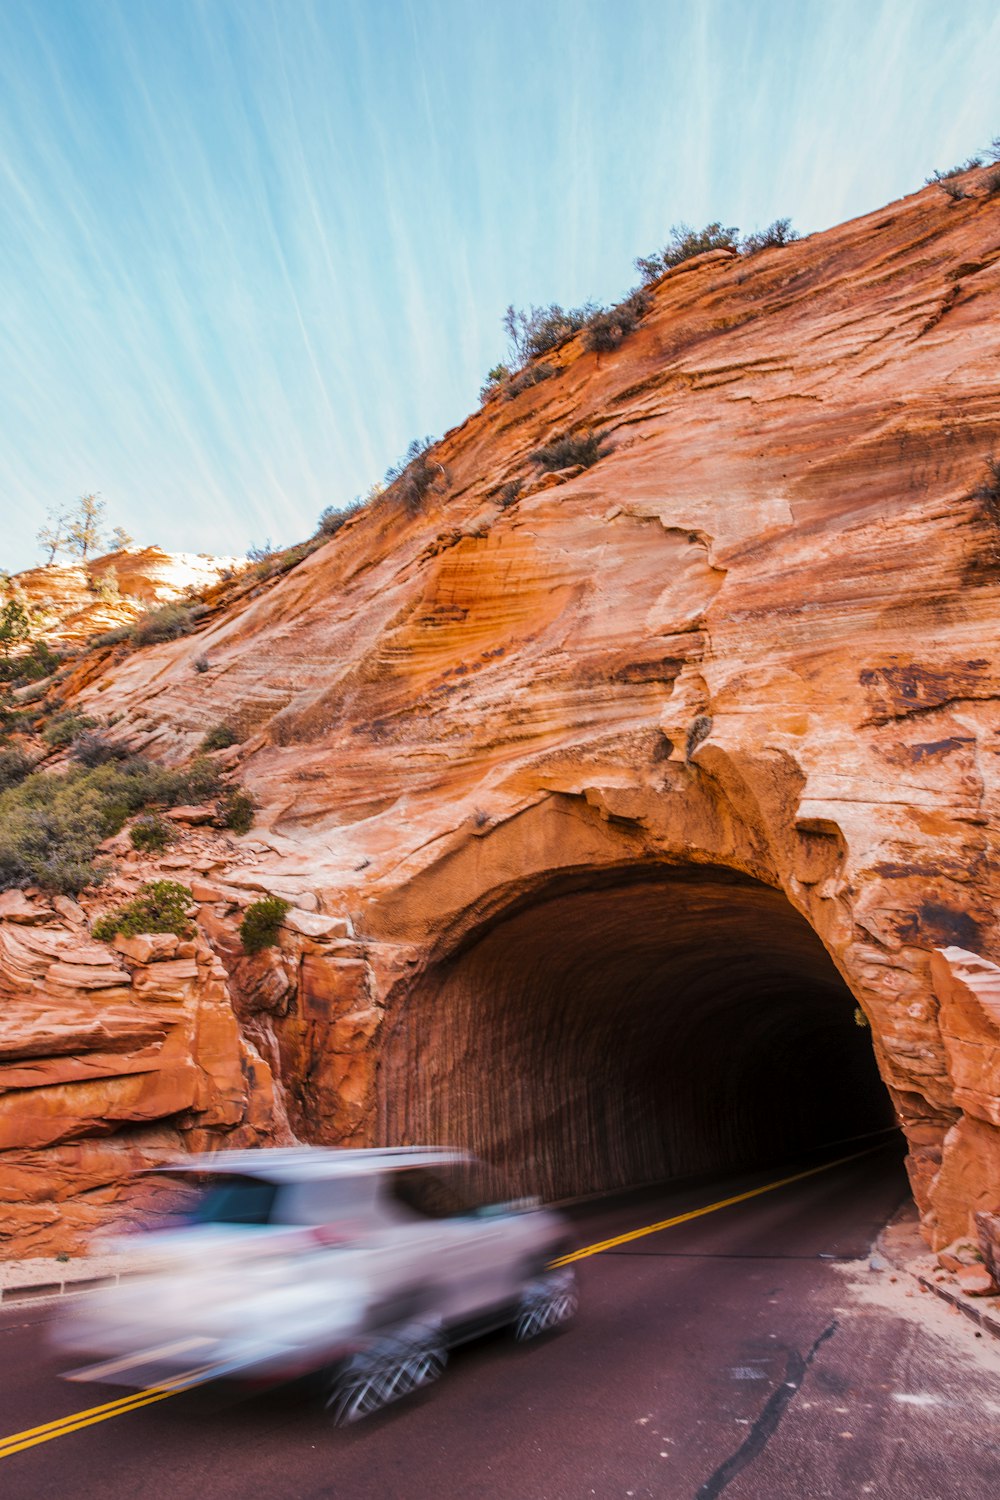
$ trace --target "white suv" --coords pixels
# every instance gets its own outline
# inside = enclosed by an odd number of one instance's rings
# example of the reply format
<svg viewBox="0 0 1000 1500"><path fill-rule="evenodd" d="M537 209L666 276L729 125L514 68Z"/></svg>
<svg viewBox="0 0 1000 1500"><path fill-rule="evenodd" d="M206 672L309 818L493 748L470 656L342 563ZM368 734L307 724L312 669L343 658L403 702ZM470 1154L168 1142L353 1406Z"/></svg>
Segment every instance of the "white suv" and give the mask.
<svg viewBox="0 0 1000 1500"><path fill-rule="evenodd" d="M262 1149L190 1158L163 1178L183 1200L174 1226L120 1241L130 1270L118 1284L79 1298L55 1330L60 1348L100 1360L70 1374L70 1378L136 1386L191 1385L226 1376L287 1378L322 1370L330 1409L337 1423L353 1421L439 1376L451 1346L508 1323L518 1339L528 1339L568 1321L578 1305L572 1268L552 1265L568 1248L568 1226L558 1214L529 1203L491 1203L482 1193L486 1170L473 1158L459 1151L413 1147L370 1150Z"/></svg>

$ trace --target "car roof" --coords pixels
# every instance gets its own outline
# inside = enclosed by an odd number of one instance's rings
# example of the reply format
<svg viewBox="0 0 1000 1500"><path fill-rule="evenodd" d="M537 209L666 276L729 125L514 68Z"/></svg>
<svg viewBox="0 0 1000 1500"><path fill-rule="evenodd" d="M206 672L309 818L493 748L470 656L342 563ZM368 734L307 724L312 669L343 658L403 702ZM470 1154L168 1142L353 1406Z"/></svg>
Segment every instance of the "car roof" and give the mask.
<svg viewBox="0 0 1000 1500"><path fill-rule="evenodd" d="M196 1154L158 1170L175 1174L199 1173L250 1176L275 1182L282 1182L371 1175L402 1168L439 1166L471 1163L476 1159L463 1150L441 1147L410 1146L363 1149L348 1149L319 1147L261 1148Z"/></svg>

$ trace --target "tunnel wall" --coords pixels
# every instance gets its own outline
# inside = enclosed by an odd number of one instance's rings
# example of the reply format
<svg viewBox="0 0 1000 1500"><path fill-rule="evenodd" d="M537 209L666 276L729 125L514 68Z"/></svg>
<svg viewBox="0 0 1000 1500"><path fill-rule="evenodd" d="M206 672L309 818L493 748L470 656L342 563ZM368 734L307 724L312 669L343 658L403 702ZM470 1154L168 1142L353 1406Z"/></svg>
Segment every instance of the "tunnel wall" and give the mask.
<svg viewBox="0 0 1000 1500"><path fill-rule="evenodd" d="M470 933L398 999L389 1016L380 1077L380 1123L385 1141L440 1140L471 1147L498 1164L517 1190L555 1197L794 1158L816 1147L892 1123L892 1110L872 1053L870 1034L855 1025L853 998L816 935L781 893L734 871L676 868L565 873Z"/></svg>

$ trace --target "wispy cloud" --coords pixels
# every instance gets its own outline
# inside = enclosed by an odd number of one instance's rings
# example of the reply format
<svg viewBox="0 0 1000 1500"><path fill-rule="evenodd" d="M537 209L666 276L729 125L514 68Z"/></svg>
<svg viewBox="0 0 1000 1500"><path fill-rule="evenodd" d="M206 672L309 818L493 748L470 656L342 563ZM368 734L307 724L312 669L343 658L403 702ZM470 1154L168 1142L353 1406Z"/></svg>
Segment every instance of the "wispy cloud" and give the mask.
<svg viewBox="0 0 1000 1500"><path fill-rule="evenodd" d="M661 244L671 222L716 219L750 228L789 213L801 229L820 228L911 190L1000 130L991 108L1000 19L993 1L942 6L919 0L801 4L799 0L555 0L484 7L457 0L127 0L95 6L91 0L5 0L0 13L0 474L6 566L28 565L43 508L97 487L132 533L180 549L242 550L251 539L304 536L321 508L365 488L416 436L460 421L503 344L498 321L506 302L606 300L628 287L633 256Z"/></svg>

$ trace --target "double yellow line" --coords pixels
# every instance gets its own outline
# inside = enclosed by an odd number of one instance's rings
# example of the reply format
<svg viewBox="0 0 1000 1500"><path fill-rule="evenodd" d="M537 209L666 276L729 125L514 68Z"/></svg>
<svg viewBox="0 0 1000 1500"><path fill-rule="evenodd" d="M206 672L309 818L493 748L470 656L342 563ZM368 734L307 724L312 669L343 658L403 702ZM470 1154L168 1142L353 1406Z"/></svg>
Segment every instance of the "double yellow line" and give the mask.
<svg viewBox="0 0 1000 1500"><path fill-rule="evenodd" d="M152 1388L136 1392L131 1395L12 1435L5 1439L0 1439L0 1460L29 1448L164 1399L179 1394L179 1388Z"/></svg>
<svg viewBox="0 0 1000 1500"><path fill-rule="evenodd" d="M0 1439L0 1460L27 1449L179 1394L192 1383L179 1381L169 1385L141 1390L130 1395ZM882 1148L875 1146L710 1204L576 1250L554 1261L552 1265L561 1266L611 1250L620 1246L749 1200L855 1160Z"/></svg>

